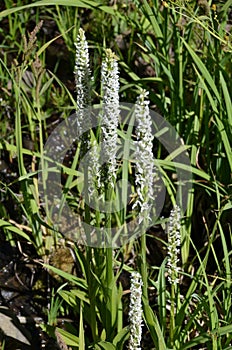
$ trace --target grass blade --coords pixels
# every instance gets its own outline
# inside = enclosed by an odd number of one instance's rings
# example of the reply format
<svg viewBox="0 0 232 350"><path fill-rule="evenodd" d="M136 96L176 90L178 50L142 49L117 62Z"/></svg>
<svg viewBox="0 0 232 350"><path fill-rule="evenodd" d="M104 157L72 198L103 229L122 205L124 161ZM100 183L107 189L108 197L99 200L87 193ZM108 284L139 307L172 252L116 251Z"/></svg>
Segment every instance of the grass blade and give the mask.
<svg viewBox="0 0 232 350"><path fill-rule="evenodd" d="M216 98L217 98L218 102L220 102L220 96L218 90L212 77L205 65L202 61L194 51L184 39L182 37L183 42L191 56L198 69L199 69L202 75L202 79L203 78L207 81L208 85L212 90L213 91Z"/></svg>

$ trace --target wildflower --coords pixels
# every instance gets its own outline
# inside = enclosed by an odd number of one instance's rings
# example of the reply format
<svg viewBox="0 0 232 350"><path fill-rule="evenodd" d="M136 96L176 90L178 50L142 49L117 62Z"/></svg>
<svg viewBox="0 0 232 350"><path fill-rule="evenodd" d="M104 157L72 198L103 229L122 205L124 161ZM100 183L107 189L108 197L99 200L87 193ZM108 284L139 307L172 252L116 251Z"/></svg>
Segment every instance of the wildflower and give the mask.
<svg viewBox="0 0 232 350"><path fill-rule="evenodd" d="M76 108L78 117L77 120L78 133L81 135L83 131L84 126L86 131L91 125L89 112L84 109L89 107L91 103L91 87L90 83L91 79L91 73L90 71L89 60L88 43L85 36L85 32L80 27L75 44L76 50L75 66L74 70L76 89L77 97L77 101Z"/></svg>
<svg viewBox="0 0 232 350"><path fill-rule="evenodd" d="M91 125L90 109L91 105L91 74L89 60L88 43L86 39L84 30L80 28L77 37L75 45L76 49L75 67L74 70L76 89L77 97L76 106L77 116L76 120L77 126L77 135L82 142L82 146L80 151L81 156L86 155L88 150L90 150L89 161L85 165L84 163L85 169L83 171L85 175L88 180L88 190L89 194L92 194L95 181L95 176L94 171L97 171L98 163L98 159L96 156L96 144L91 145L90 133Z"/></svg>
<svg viewBox="0 0 232 350"><path fill-rule="evenodd" d="M130 332L129 345L128 349L131 350L141 350L140 345L142 333L142 284L141 275L137 272L133 272L131 275L131 283L130 306L129 312Z"/></svg>
<svg viewBox="0 0 232 350"><path fill-rule="evenodd" d="M117 130L119 119L119 79L118 64L116 59L112 51L109 48L106 52L106 57L102 64L101 76L102 80L103 106L102 124L101 131L102 129L103 150L104 154L101 155L104 157L104 163L106 160L108 164L104 180L112 187L113 183L116 178L116 163L117 141Z"/></svg>
<svg viewBox="0 0 232 350"><path fill-rule="evenodd" d="M180 249L179 249L181 241L180 232L180 218L181 220L180 212L180 208L176 205L171 211L168 226L167 232L168 236L168 260L167 264L168 270L168 280L170 283L175 285L179 283L178 272L179 274L180 269L178 265L179 260L178 255L180 253Z"/></svg>
<svg viewBox="0 0 232 350"><path fill-rule="evenodd" d="M136 201L133 206L133 208L138 207L140 212L140 222L146 217L150 218L149 213L151 209L151 200L153 199L154 193L153 184L154 186L154 171L152 147L153 147L153 138L151 126L152 122L149 112L149 103L146 99L149 93L143 90L140 95L137 99L135 106L135 116L137 124L136 131L136 139L137 137L135 157L136 161L136 167L135 182L137 187L137 191L138 197Z"/></svg>

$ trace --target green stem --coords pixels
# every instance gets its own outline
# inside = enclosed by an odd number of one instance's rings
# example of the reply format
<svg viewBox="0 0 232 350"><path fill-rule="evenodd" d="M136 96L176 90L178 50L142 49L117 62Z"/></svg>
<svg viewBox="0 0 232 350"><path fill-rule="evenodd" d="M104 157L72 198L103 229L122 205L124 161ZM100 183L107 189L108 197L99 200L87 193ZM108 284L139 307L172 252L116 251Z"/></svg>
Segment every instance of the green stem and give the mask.
<svg viewBox="0 0 232 350"><path fill-rule="evenodd" d="M113 320L112 316L113 308L113 282L114 278L113 267L113 250L110 246L109 248L106 248L106 335L108 340L111 340L113 327ZM107 229L106 236L107 244L109 244L109 246L112 241L112 238L110 234L111 224L112 220L111 215L111 208L108 208L109 212L107 213L106 214L106 231ZM111 200L112 194L112 190L108 190L106 193L106 201Z"/></svg>
<svg viewBox="0 0 232 350"><path fill-rule="evenodd" d="M107 341L111 340L113 324L112 316L113 302L113 297L112 293L113 287L113 255L112 248L107 248L106 251L106 331Z"/></svg>
<svg viewBox="0 0 232 350"><path fill-rule="evenodd" d="M94 342L96 342L98 338L98 333L96 317L97 317L96 312L96 294L95 296L96 290L96 284L94 276L92 274L91 270L91 266L93 258L93 254L92 249L94 249L90 247L86 247L87 252L86 256L87 260L87 265L86 263L87 269L88 291L90 304L90 314L91 316L90 321L90 325Z"/></svg>
<svg viewBox="0 0 232 350"><path fill-rule="evenodd" d="M91 246L91 237L88 226L87 228L86 226L85 231L87 244L86 251L86 255L87 259L86 263L87 269L88 291L90 304L90 312L91 316L90 321L90 325L94 342L96 342L98 338L97 322L96 320L97 316L96 311L96 282L94 277L92 273L92 269L94 268L92 263L93 261L93 249ZM84 167L84 182L85 198L87 198L88 194L88 167ZM90 214L90 210L89 206L85 202L85 221L89 226L90 224L91 217Z"/></svg>
<svg viewBox="0 0 232 350"><path fill-rule="evenodd" d="M170 318L170 346L173 347L174 343L174 339L175 321L175 286L173 283L171 286L171 301Z"/></svg>
<svg viewBox="0 0 232 350"><path fill-rule="evenodd" d="M143 295L148 302L148 297L147 272L146 255L146 233L144 233L141 237L141 258L140 267L140 271L142 278L143 285L142 288Z"/></svg>

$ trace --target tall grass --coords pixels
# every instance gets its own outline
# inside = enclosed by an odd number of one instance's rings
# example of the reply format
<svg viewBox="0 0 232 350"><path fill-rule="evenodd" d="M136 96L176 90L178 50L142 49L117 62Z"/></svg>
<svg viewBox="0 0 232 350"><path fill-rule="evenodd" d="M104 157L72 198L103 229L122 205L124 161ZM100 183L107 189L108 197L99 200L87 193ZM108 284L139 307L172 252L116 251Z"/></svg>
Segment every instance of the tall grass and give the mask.
<svg viewBox="0 0 232 350"><path fill-rule="evenodd" d="M44 268L60 276L62 280L56 287L56 292L50 295L51 300L48 321L41 327L53 337L62 337L64 343L72 348L125 349L129 337L128 316L129 273L140 268L145 284L143 288L143 312L144 324L142 338L142 349L230 349L232 342L231 273L231 261L232 235L231 231L232 115L231 85L232 77L231 53L232 49L229 17L231 0L222 4L203 1L198 5L193 1L133 1L127 4L118 1L112 4L88 1L37 1L26 4L20 1L13 7L11 2L4 0L5 8L0 14L2 43L0 60L1 92L1 192L0 223L2 237L21 249L32 244ZM186 169L193 174L192 188L188 195L187 210L181 220L181 266L180 281L174 292L167 280L166 257L160 264L152 252L152 246L159 247L165 257L167 249L166 236L146 235L112 252L102 249L84 247L66 240L65 244L70 246L77 266L78 273L68 273L49 264L51 252L63 242L53 223L47 220L41 207L37 178L39 161L47 163L43 148L46 140L56 125L76 109L74 93L60 73L63 62L61 55L50 70L46 67L59 31L69 57L72 72L74 68L74 41L80 26L85 26L93 59L91 63L95 78L94 102L98 102L101 93L99 63L106 47L110 47L117 53L120 70L120 95L123 101L134 103L138 90L143 88L149 91L150 106L164 116L176 129L187 149L192 166ZM161 145L154 143L154 152L161 169L168 193L158 226L160 232L164 232L177 186L173 159ZM61 165L66 176L65 195L72 205L76 200L76 192L72 190L75 174L75 157L72 164ZM57 31L52 38L38 27L40 19L49 20L53 16ZM58 326L56 318L65 316L65 312L73 317L74 323L66 323L65 330ZM122 171L129 178L133 177L133 171L125 160ZM32 23L37 25L38 33L27 35ZM13 212L8 204L12 202L17 211ZM128 138L134 132L128 128L127 132ZM121 221L125 219L125 213L121 213Z"/></svg>

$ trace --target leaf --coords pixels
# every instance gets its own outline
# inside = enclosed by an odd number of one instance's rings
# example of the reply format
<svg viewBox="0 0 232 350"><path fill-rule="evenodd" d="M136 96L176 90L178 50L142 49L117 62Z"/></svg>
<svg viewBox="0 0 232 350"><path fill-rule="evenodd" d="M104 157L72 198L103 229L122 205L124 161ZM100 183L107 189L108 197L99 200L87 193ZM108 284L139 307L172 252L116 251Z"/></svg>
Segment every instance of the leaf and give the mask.
<svg viewBox="0 0 232 350"><path fill-rule="evenodd" d="M226 107L226 108L228 119L229 124L232 128L232 105L231 94L229 92L226 82L222 73L221 71L220 73L220 80L224 96Z"/></svg>
<svg viewBox="0 0 232 350"><path fill-rule="evenodd" d="M232 153L230 144L227 133L226 132L223 122L221 121L217 115L215 115L217 126L221 135L221 138L227 155L227 159L229 163L231 171L232 173Z"/></svg>
<svg viewBox="0 0 232 350"><path fill-rule="evenodd" d="M196 337L192 340L186 344L184 345L182 345L181 349L183 350L192 348L193 350L194 346L196 346L200 344L204 344L208 341L210 340L210 336L206 333L202 333L201 335Z"/></svg>
<svg viewBox="0 0 232 350"><path fill-rule="evenodd" d="M215 333L221 336L224 335L231 333L232 333L232 324L226 326L220 327L217 329L211 332L211 334L215 334Z"/></svg>
<svg viewBox="0 0 232 350"><path fill-rule="evenodd" d="M95 349L98 350L114 350L117 348L112 344L111 343L104 341L102 341L100 342L95 345Z"/></svg>
<svg viewBox="0 0 232 350"><path fill-rule="evenodd" d="M163 34L159 25L157 19L152 10L152 8L146 0L143 0L142 4L143 10L144 15L148 18L153 28L154 33L157 39L163 39Z"/></svg>
<svg viewBox="0 0 232 350"><path fill-rule="evenodd" d="M197 74L203 89L204 89L210 102L212 108L215 113L218 113L218 109L216 105L216 103L213 97L213 96L207 86L203 78L200 74L196 68L194 64L193 65L193 66Z"/></svg>
<svg viewBox="0 0 232 350"><path fill-rule="evenodd" d="M212 79L211 75L207 69L205 65L202 61L197 55L192 48L188 45L186 41L182 38L183 42L190 54L197 67L200 71L202 75L202 79L203 78L207 81L208 85L213 91L218 101L220 102L220 96L216 86L213 79Z"/></svg>
<svg viewBox="0 0 232 350"><path fill-rule="evenodd" d="M162 324L164 331L166 328L166 308L165 306L167 305L166 294L167 293L165 275L165 269L166 261L165 259L160 267L160 268L158 276L157 287L158 297L159 317L160 323Z"/></svg>
<svg viewBox="0 0 232 350"><path fill-rule="evenodd" d="M232 204L230 201L229 203L225 203L227 204L223 207L223 211L227 210L231 210L232 208Z"/></svg>
<svg viewBox="0 0 232 350"><path fill-rule="evenodd" d="M87 290L87 284L85 280L72 275L59 269L47 264L43 264L44 267L48 269L53 271L56 275L57 274L67 280L79 286L85 290Z"/></svg>
<svg viewBox="0 0 232 350"><path fill-rule="evenodd" d="M79 349L81 350L85 350L85 343L84 330L83 317L82 302L80 305L80 314L79 331Z"/></svg>
<svg viewBox="0 0 232 350"><path fill-rule="evenodd" d="M66 345L71 346L75 346L76 348L79 344L79 338L76 336L68 332L63 329L56 327L56 333L60 334L62 338Z"/></svg>
<svg viewBox="0 0 232 350"><path fill-rule="evenodd" d="M0 227L4 227L3 228L11 231L19 235L24 238L29 242L32 242L31 238L26 233L14 226L8 222L2 219L0 219Z"/></svg>
<svg viewBox="0 0 232 350"><path fill-rule="evenodd" d="M77 301L75 296L69 292L67 291L60 291L59 294L65 301L68 304L74 309L77 305Z"/></svg>
<svg viewBox="0 0 232 350"><path fill-rule="evenodd" d="M151 308L147 301L143 297L144 314L146 322L151 334L152 340L153 338L154 343L159 350L165 350L167 349L163 335L159 324L158 319L156 315Z"/></svg>
<svg viewBox="0 0 232 350"><path fill-rule="evenodd" d="M227 12L232 5L232 0L228 0L224 5L222 8L222 11Z"/></svg>
<svg viewBox="0 0 232 350"><path fill-rule="evenodd" d="M114 344L116 349L119 350L123 350L124 348L124 343L129 337L129 327L127 327L129 326L125 327L117 334L113 340L113 344Z"/></svg>
<svg viewBox="0 0 232 350"><path fill-rule="evenodd" d="M74 297L79 299L89 304L89 299L87 295L84 291L76 290L78 289L74 289L70 291L60 291L60 293L59 293L64 299L66 298L70 298L72 299Z"/></svg>
<svg viewBox="0 0 232 350"><path fill-rule="evenodd" d="M156 161L159 166L162 167L163 167L168 170L168 169L172 170L174 169L175 171L175 168L180 169L187 171L188 171L193 174L198 175L199 177L208 181L211 179L209 175L202 170L196 168L188 165L173 161L168 161L160 159L157 159Z"/></svg>
<svg viewBox="0 0 232 350"><path fill-rule="evenodd" d="M40 56L42 52L44 52L50 44L55 41L63 35L61 34L59 35L47 42L38 50L37 55ZM73 25L72 27L68 29L68 30L64 32L66 34L67 33L75 27ZM42 94L42 89L41 92Z"/></svg>
<svg viewBox="0 0 232 350"><path fill-rule="evenodd" d="M69 0L43 0L22 6L15 7L5 10L0 13L0 18L3 17L7 16L13 13L33 7L37 7L42 6L40 7L56 5L65 6L69 6L85 8L92 9L98 9L103 11L112 15L116 13L113 7L101 5L100 3L98 4L97 2L88 0L89 1Z"/></svg>

